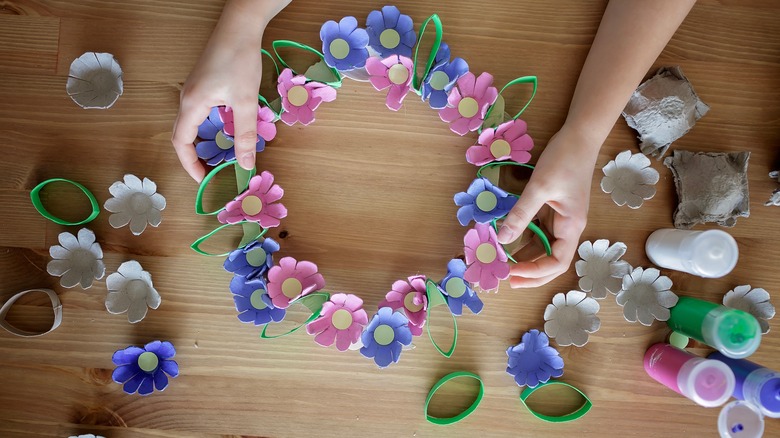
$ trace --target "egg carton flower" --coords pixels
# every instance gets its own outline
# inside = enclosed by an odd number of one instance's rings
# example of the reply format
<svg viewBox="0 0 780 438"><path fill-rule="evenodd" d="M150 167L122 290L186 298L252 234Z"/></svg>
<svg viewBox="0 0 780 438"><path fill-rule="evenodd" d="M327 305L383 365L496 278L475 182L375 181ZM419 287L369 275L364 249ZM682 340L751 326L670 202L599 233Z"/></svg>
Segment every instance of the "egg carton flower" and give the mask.
<svg viewBox="0 0 780 438"><path fill-rule="evenodd" d="M366 61L366 70L370 76L369 80L374 88L379 91L389 88L386 98L386 106L393 111L397 111L401 108L403 100L410 90L413 74L413 64L412 60L406 57L395 55L383 59L372 57Z"/></svg>
<svg viewBox="0 0 780 438"><path fill-rule="evenodd" d="M407 15L401 14L400 10L395 6L388 5L381 8L381 10L375 10L370 12L366 20L366 30L368 34L369 40L368 46L379 54L379 56L384 58L393 55L398 55L410 58L417 39L412 18Z"/></svg>
<svg viewBox="0 0 780 438"><path fill-rule="evenodd" d="M332 20L325 22L320 31L320 38L322 42L322 50L326 64L340 71L347 71L365 66L366 60L369 56L367 48L369 41L369 36L365 29L359 28L355 17L349 16L343 18L337 23Z"/></svg>
<svg viewBox="0 0 780 438"><path fill-rule="evenodd" d="M565 294L559 292L553 297L552 304L548 304L544 313L545 324L544 331L550 338L554 338L559 346L574 345L581 348L588 342L589 334L597 331L600 327L600 320L596 315L600 307L597 301L580 291L570 291Z"/></svg>
<svg viewBox="0 0 780 438"><path fill-rule="evenodd" d="M616 300L618 305L622 306L625 319L630 322L638 321L645 326L650 326L654 320L667 321L670 316L670 309L677 304L678 298L671 290L672 282L668 277L660 275L660 270L653 268L646 269L639 267L623 277L621 290L617 295Z"/></svg>
<svg viewBox="0 0 780 438"><path fill-rule="evenodd" d="M109 198L104 204L104 208L112 213L109 217L109 222L112 227L117 229L129 224L129 228L134 235L141 235L148 225L156 228L161 222L161 212L166 206L166 198L157 191L156 183L145 177L142 182L137 176L130 174L125 174L122 181L116 181L109 187L109 191L113 197Z"/></svg>
<svg viewBox="0 0 780 438"><path fill-rule="evenodd" d="M578 247L578 253L581 259L574 264L577 274L580 278L578 287L585 292L590 292L592 297L596 299L605 299L608 293L617 294L621 288L623 276L631 272L631 266L625 261L619 259L625 254L627 247L623 242L617 242L610 246L609 240L600 239L593 242L585 241Z"/></svg>
<svg viewBox="0 0 780 438"><path fill-rule="evenodd" d="M431 69L422 81L421 88L421 97L423 101L428 101L429 105L432 109L441 110L447 106L449 94L458 79L465 75L469 71L469 67L466 61L458 56L450 61L450 50L447 44L442 42L435 56L434 63Z"/></svg>
<svg viewBox="0 0 780 438"><path fill-rule="evenodd" d="M285 206L278 202L283 196L284 192L280 186L274 183L274 177L269 171L263 171L260 175L256 175L250 179L248 189L226 204L226 208L218 213L217 218L221 223L234 224L245 220L259 223L262 228L279 227L281 219L287 216L287 210Z"/></svg>
<svg viewBox="0 0 780 438"><path fill-rule="evenodd" d="M52 259L47 265L47 272L51 275L59 277L61 286L69 289L80 284L83 289L91 288L94 280L100 280L105 274L105 266L103 262L103 252L96 240L94 232L83 227L77 232L78 237L66 232L60 233L58 237L59 245L50 246L49 252Z"/></svg>
<svg viewBox="0 0 780 438"><path fill-rule="evenodd" d="M477 144L467 148L466 157L468 162L478 166L484 165L490 162L511 160L520 163L528 163L531 158L530 152L534 145L533 139L527 134L527 123L520 119L515 119L501 124L497 127L484 129L478 138Z"/></svg>
<svg viewBox="0 0 780 438"><path fill-rule="evenodd" d="M318 268L314 263L306 261L298 261L291 257L285 257L280 260L278 265L271 267L267 276L268 280L267 285L268 294L274 307L284 309L288 307L292 301L300 297L324 288L325 284L324 278L318 272Z"/></svg>
<svg viewBox="0 0 780 438"><path fill-rule="evenodd" d="M282 100L282 107L283 111L280 118L286 124L291 126L297 122L307 126L314 121L314 112L322 102L330 102L335 100L337 94L334 88L323 83L313 81L307 82L306 77L302 75L293 75L293 71L288 68L283 70L278 79L277 90Z"/></svg>
<svg viewBox="0 0 780 438"><path fill-rule="evenodd" d="M507 349L508 362L506 370L514 379L519 386L527 386L533 388L548 381L552 378L562 377L564 363L557 350L549 345L548 335L535 329L524 333L520 343Z"/></svg>
<svg viewBox="0 0 780 438"><path fill-rule="evenodd" d="M68 437L71 438L105 438L105 437L98 435L97 436L93 434L81 434L83 435L73 436Z"/></svg>
<svg viewBox="0 0 780 438"><path fill-rule="evenodd" d="M315 336L314 341L320 345L326 347L336 344L336 348L340 351L347 351L350 346L359 342L363 329L368 323L368 317L366 312L363 308L363 301L358 296L351 294L338 293L331 296L329 301L324 303L319 317L306 326L307 333Z"/></svg>
<svg viewBox="0 0 780 438"><path fill-rule="evenodd" d="M210 166L215 166L224 161L231 161L235 160L234 138L224 130L225 124L221 116L219 107L212 107L209 116L198 128L198 137L202 140L196 144L196 152L199 158L203 160ZM265 144L265 139L259 136L256 145L256 152L260 152L264 150Z"/></svg>
<svg viewBox="0 0 780 438"><path fill-rule="evenodd" d="M168 385L169 381L168 377L174 378L179 375L179 368L177 362L171 359L177 354L171 342L157 340L149 343L142 347L131 346L118 350L113 354L112 361L118 367L113 370L112 378L117 383L123 384L123 390L130 395L136 392L141 395L150 395L154 390L163 391Z"/></svg>
<svg viewBox="0 0 780 438"><path fill-rule="evenodd" d="M273 140L277 133L275 122L277 116L271 109L265 106L259 105L258 107L256 128L258 136L262 138L266 142ZM234 115L231 106L219 106L218 111L221 119L224 123L223 129L227 136L234 136L235 132Z"/></svg>
<svg viewBox="0 0 780 438"><path fill-rule="evenodd" d="M379 308L388 307L394 310L402 310L409 322L409 328L413 336L419 336L422 334L424 325L426 321L426 314L428 306L428 301L426 291L426 277L421 275L408 277L408 281L400 280L394 282L390 290L386 295L384 300L379 303Z"/></svg>
<svg viewBox="0 0 780 438"><path fill-rule="evenodd" d="M286 314L286 310L281 308L274 307L270 298L267 292L266 282L261 278L250 278L234 276L230 284L230 290L233 295L234 302L236 309L239 313L237 318L242 322L257 325L263 325L272 322L278 322L283 320Z"/></svg>
<svg viewBox="0 0 780 438"><path fill-rule="evenodd" d="M231 252L227 257L223 265L225 270L233 273L238 276L252 278L264 275L273 265L273 254L280 250L280 245L274 240L270 238L262 238L264 239L252 241L242 248L237 249Z"/></svg>
<svg viewBox="0 0 780 438"><path fill-rule="evenodd" d="M469 71L457 80L456 86L452 88L448 97L448 106L439 111L439 115L442 121L450 123L450 129L461 136L466 134L470 131L475 131L481 127L488 109L497 100L498 92L496 88L492 86L493 78L489 73L483 73L478 77Z"/></svg>
<svg viewBox="0 0 780 438"><path fill-rule="evenodd" d="M462 315L464 304L472 313L477 314L482 310L484 305L468 281L464 278L467 267L464 261L456 258L447 263L447 273L439 284L440 289L445 296L449 307L452 313L457 316Z"/></svg>
<svg viewBox="0 0 780 438"><path fill-rule="evenodd" d="M607 163L602 170L604 174L600 185L603 191L611 195L614 202L619 206L627 205L633 209L639 208L645 200L651 199L656 193L655 185L659 179L659 173L650 166L650 161L643 153L632 154L629 150L619 153L615 159Z"/></svg>
<svg viewBox="0 0 780 438"><path fill-rule="evenodd" d="M393 363L397 363L403 348L411 344L412 338L409 322L403 312L395 312L389 307L381 307L371 320L361 336L361 341L363 345L360 349L360 353L367 358L373 358L375 362L380 368L384 368Z"/></svg>
<svg viewBox="0 0 780 438"><path fill-rule="evenodd" d="M723 305L732 308L747 312L754 316L758 321L764 335L770 331L769 320L775 316L775 309L770 300L770 295L765 289L759 288L753 288L749 285L741 285L726 293L723 298Z"/></svg>
<svg viewBox="0 0 780 438"><path fill-rule="evenodd" d="M105 305L110 314L121 314L127 312L128 322L133 323L141 322L147 313L147 308L157 309L161 303L161 297L153 286L150 273L144 270L137 261L132 260L123 263L119 266L118 271L109 275L106 281L109 293L106 298Z"/></svg>
<svg viewBox="0 0 780 438"><path fill-rule="evenodd" d="M502 247L498 242L496 232L490 225L477 223L474 228L468 231L464 237L464 249L467 268L464 274L464 279L484 290L494 290L498 288L499 281L508 278L509 272L508 257Z"/></svg>
<svg viewBox="0 0 780 438"><path fill-rule="evenodd" d="M461 225L466 226L473 220L477 223L486 224L493 220L504 216L510 211L517 201L517 198L498 187L493 185L487 178L479 177L472 182L466 192L457 193L454 197L455 204L460 207L457 213L457 218Z"/></svg>

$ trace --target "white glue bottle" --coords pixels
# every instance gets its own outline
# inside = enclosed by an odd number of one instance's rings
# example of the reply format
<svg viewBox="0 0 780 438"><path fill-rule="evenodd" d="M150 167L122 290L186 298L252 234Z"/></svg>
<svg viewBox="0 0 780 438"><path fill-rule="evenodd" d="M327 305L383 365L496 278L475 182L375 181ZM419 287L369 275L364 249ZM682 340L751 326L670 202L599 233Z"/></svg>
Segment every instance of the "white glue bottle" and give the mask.
<svg viewBox="0 0 780 438"><path fill-rule="evenodd" d="M661 229L652 233L646 241L646 254L655 265L665 268L685 272L705 278L720 278L731 272L738 260L738 247L736 242L730 234L720 230L697 231L672 229Z"/></svg>

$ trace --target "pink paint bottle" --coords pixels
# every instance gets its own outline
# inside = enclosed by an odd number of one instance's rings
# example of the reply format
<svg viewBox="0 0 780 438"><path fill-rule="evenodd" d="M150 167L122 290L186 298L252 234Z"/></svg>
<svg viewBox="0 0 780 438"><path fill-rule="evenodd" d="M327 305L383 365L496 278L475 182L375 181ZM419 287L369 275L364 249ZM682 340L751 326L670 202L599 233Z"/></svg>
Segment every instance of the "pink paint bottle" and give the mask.
<svg viewBox="0 0 780 438"><path fill-rule="evenodd" d="M732 394L735 386L735 376L731 369L725 364L719 361L700 357L665 343L658 343L649 348L644 357L644 368L649 376L676 392L705 407L717 407L726 402Z"/></svg>

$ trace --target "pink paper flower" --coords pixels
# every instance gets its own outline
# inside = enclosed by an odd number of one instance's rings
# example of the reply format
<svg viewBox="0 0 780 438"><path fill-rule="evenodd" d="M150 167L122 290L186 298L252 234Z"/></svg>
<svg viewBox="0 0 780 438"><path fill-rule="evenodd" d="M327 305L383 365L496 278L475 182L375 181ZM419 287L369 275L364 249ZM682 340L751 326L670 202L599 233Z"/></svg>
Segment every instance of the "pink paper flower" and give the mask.
<svg viewBox="0 0 780 438"><path fill-rule="evenodd" d="M264 170L260 175L256 175L250 180L248 189L239 195L232 201L228 202L224 210L219 212L217 218L222 223L237 223L243 220L257 222L264 228L274 227L280 225L280 219L286 217L288 211L281 203L275 202L282 198L284 191L280 186L273 184L274 178L270 172Z"/></svg>
<svg viewBox="0 0 780 438"><path fill-rule="evenodd" d="M391 291L386 294L385 300L381 301L379 307L389 307L395 310L402 309L409 321L409 325L412 335L419 336L422 334L422 329L425 323L427 307L428 304L426 290L426 277L421 275L408 277L408 281L399 280L393 283Z"/></svg>
<svg viewBox="0 0 780 438"><path fill-rule="evenodd" d="M411 83L413 76L413 61L405 56L393 55L382 60L375 57L369 57L366 62L366 70L370 75L369 80L376 90L381 90L390 87L386 98L386 104L388 108L395 111L399 110L405 97L410 90Z"/></svg>
<svg viewBox="0 0 780 438"><path fill-rule="evenodd" d="M275 123L276 116L270 108L263 106L258 106L257 121L256 127L258 135L266 141L270 141L274 139L277 132ZM229 136L234 136L234 119L232 107L227 106L223 107L221 105L218 109L219 114L224 124L223 131Z"/></svg>
<svg viewBox="0 0 780 438"><path fill-rule="evenodd" d="M267 292L271 300L274 307L283 309L289 307L291 301L308 294L321 289L325 286L325 282L317 267L314 263L306 261L297 262L293 257L285 257L280 260L278 265L272 267L268 272Z"/></svg>
<svg viewBox="0 0 780 438"><path fill-rule="evenodd" d="M468 231L464 237L466 263L468 267L464 275L465 280L485 290L493 290L498 287L499 281L509 277L509 268L507 255L502 247L498 242L495 230L488 224L477 223L474 228Z"/></svg>
<svg viewBox="0 0 780 438"><path fill-rule="evenodd" d="M293 76L293 71L286 67L279 76L277 90L282 99L282 105L283 111L281 115L281 120L288 125L292 125L297 122L307 125L314 121L314 115L313 111L323 102L330 102L336 99L336 90L332 87L323 83L313 81L307 82L306 77L302 75Z"/></svg>
<svg viewBox="0 0 780 438"><path fill-rule="evenodd" d="M493 161L502 161L510 159L519 163L527 163L531 157L530 151L534 145L532 138L527 133L527 124L523 120L515 119L504 123L495 128L490 128L483 130L478 139L478 144L469 147L466 153L467 162L475 165L481 166Z"/></svg>
<svg viewBox="0 0 780 438"><path fill-rule="evenodd" d="M345 351L359 340L364 327L368 324L368 317L366 312L363 308L363 301L357 295L339 293L331 296L329 301L325 302L322 307L321 316L307 325L305 330L311 335L315 335L315 342L325 347L331 346L335 341L338 351Z"/></svg>
<svg viewBox="0 0 780 438"><path fill-rule="evenodd" d="M489 106L495 102L498 96L498 90L492 86L493 77L488 73L482 73L477 79L471 71L458 79L448 98L448 106L439 111L439 115L442 121L448 122L452 131L460 135L464 135L470 131L476 131L482 124Z"/></svg>

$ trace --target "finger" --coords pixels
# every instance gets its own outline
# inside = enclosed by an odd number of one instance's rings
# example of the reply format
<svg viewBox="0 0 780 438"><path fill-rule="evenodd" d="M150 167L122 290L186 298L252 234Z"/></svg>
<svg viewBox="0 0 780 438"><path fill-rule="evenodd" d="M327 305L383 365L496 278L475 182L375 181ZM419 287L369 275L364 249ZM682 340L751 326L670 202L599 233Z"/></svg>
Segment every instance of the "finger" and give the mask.
<svg viewBox="0 0 780 438"><path fill-rule="evenodd" d="M515 289L520 288L530 288L539 287L548 283L557 277L559 275L552 275L547 277L537 278L510 277L510 287Z"/></svg>
<svg viewBox="0 0 780 438"><path fill-rule="evenodd" d="M565 219L562 223L556 225L556 229L559 226L567 231L563 236L557 237L555 241L551 246L552 253L550 256L544 257L534 262L519 262L510 268L510 275L520 276L526 278L540 278L552 276L557 276L563 273L568 269L576 250L579 234L576 230L567 226Z"/></svg>
<svg viewBox="0 0 780 438"><path fill-rule="evenodd" d="M255 158L257 138L257 123L258 103L255 99L233 106L235 130L234 143L235 141L235 151L238 162L243 169L252 170L255 166Z"/></svg>
<svg viewBox="0 0 780 438"><path fill-rule="evenodd" d="M541 196L537 195L537 191L532 189L524 191L524 195L520 196L517 202L507 215L502 224L497 237L499 242L503 244L509 244L519 237L533 219L536 214L544 204L545 200Z"/></svg>
<svg viewBox="0 0 780 438"><path fill-rule="evenodd" d="M197 136L198 128L203 121L207 118L210 108L204 105L192 105L183 100L180 111L174 124L173 132L171 141L179 159L183 167L194 180L200 182L205 175L205 169L199 160L196 153L193 142Z"/></svg>

